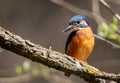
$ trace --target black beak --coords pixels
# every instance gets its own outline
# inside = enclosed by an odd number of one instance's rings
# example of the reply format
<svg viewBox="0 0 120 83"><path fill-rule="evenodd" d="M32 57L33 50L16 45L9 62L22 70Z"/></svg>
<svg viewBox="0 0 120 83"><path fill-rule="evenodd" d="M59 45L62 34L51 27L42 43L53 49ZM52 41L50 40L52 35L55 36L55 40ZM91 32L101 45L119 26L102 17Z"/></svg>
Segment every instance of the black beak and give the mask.
<svg viewBox="0 0 120 83"><path fill-rule="evenodd" d="M66 32L76 27L72 25L69 25L68 27L63 30L63 32Z"/></svg>

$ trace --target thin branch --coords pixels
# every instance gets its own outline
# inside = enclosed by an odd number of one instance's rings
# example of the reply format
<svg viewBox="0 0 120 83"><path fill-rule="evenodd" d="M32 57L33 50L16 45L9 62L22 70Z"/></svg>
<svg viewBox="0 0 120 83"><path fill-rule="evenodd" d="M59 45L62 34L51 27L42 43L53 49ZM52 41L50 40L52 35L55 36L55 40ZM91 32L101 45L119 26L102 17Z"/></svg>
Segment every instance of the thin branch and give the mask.
<svg viewBox="0 0 120 83"><path fill-rule="evenodd" d="M95 37L111 45L115 47L115 48L119 48L120 50L120 46L106 39L95 34L94 35Z"/></svg>
<svg viewBox="0 0 120 83"><path fill-rule="evenodd" d="M77 7L72 5L73 4L68 3L63 0L49 0L52 2L56 4L61 6L62 7L63 7L68 10L77 14L82 14L87 16L93 19L93 15L96 16L94 17L100 21L104 21L106 19L104 19L100 16L96 14L91 12ZM101 37L96 34L95 33L95 37L113 46L116 48L120 48L120 46L106 39Z"/></svg>
<svg viewBox="0 0 120 83"><path fill-rule="evenodd" d="M99 0L100 3L110 11L113 16L115 16L120 22L120 15L113 10L112 10L111 6L107 3L106 4L105 0ZM118 28L117 33L119 33L120 35L120 30Z"/></svg>
<svg viewBox="0 0 120 83"><path fill-rule="evenodd" d="M109 10L120 22L120 15L113 10L112 9L110 5L105 2L105 0L99 0L101 4Z"/></svg>
<svg viewBox="0 0 120 83"><path fill-rule="evenodd" d="M71 4L66 2L67 1L61 0L49 0L52 2L63 7L68 10L78 14L82 14L91 18L92 20L93 18L91 17L93 17L92 13L90 11L82 9L83 8L79 8Z"/></svg>
<svg viewBox="0 0 120 83"><path fill-rule="evenodd" d="M86 80L89 81L94 81L94 80L99 78L104 79L112 80L118 82L120 82L120 74L116 75L112 73L106 73L94 67L89 65L86 63L80 61L67 55L54 51L53 51L50 49L43 48L42 46L37 45L33 43L28 40L25 40L19 36L15 35L12 33L0 27L0 46L3 48L13 52L17 54L27 58L33 61L41 63L49 67L51 67L64 72L67 74L65 75L69 75L73 74L77 76L81 77Z"/></svg>

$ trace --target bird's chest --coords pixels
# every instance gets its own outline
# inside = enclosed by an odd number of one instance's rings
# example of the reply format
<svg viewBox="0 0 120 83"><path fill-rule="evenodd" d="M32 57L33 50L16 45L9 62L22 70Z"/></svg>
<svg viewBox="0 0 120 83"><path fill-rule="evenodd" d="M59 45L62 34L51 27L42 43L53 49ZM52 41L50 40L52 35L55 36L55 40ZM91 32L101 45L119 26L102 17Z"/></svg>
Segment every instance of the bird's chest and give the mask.
<svg viewBox="0 0 120 83"><path fill-rule="evenodd" d="M89 48L91 43L92 43L92 38L90 38L86 36L82 35L84 36L79 36L73 37L71 44L73 45L75 49L76 49Z"/></svg>
<svg viewBox="0 0 120 83"><path fill-rule="evenodd" d="M71 47L75 49L74 50L78 51L79 52L85 52L83 51L87 52L88 51L89 52L92 47L93 49L94 43L94 37L92 32L90 31L92 30L86 30L84 31L78 31L73 37L71 43Z"/></svg>

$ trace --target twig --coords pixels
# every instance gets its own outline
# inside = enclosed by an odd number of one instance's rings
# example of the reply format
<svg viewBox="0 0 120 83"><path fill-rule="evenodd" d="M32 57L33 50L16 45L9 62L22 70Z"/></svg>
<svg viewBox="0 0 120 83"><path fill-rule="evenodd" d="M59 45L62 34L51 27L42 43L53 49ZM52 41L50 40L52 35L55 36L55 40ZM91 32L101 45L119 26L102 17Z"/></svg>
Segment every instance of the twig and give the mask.
<svg viewBox="0 0 120 83"><path fill-rule="evenodd" d="M115 48L119 48L120 50L120 46L106 39L99 36L95 34L94 35L95 37L111 45L115 47Z"/></svg>
<svg viewBox="0 0 120 83"><path fill-rule="evenodd" d="M52 2L65 8L68 10L78 14L82 14L91 18L92 20L93 18L91 17L93 17L92 13L90 11L83 9L77 7L71 4L66 2L67 1L61 0L49 0Z"/></svg>
<svg viewBox="0 0 120 83"><path fill-rule="evenodd" d="M112 10L111 6L107 3L106 4L105 0L99 0L99 2L111 12L111 15L112 13L114 17L115 16L120 22L120 15L113 10ZM118 28L117 33L119 33L120 35L120 30Z"/></svg>
<svg viewBox="0 0 120 83"><path fill-rule="evenodd" d="M109 10L120 22L120 15L113 10L111 9L110 5L105 2L105 0L99 0L101 4Z"/></svg>
<svg viewBox="0 0 120 83"><path fill-rule="evenodd" d="M112 80L118 82L120 82L120 74L116 75L111 73L106 73L94 67L89 65L86 63L79 61L76 59L61 53L44 48L41 46L37 45L33 43L28 40L25 40L19 36L15 35L12 33L0 27L0 46L3 48L13 52L17 54L27 58L33 61L41 63L49 67L51 67L64 72L69 74L69 75L73 74L83 78L84 79L88 81L93 81L98 78Z"/></svg>

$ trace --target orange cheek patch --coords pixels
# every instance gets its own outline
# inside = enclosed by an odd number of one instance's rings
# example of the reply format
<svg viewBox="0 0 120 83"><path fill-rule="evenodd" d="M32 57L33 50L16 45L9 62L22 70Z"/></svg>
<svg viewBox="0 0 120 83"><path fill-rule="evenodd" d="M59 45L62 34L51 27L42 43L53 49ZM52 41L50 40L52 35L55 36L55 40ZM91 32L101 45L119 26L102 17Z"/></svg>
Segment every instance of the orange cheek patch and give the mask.
<svg viewBox="0 0 120 83"><path fill-rule="evenodd" d="M86 21L83 20L79 23L82 24L87 24Z"/></svg>

